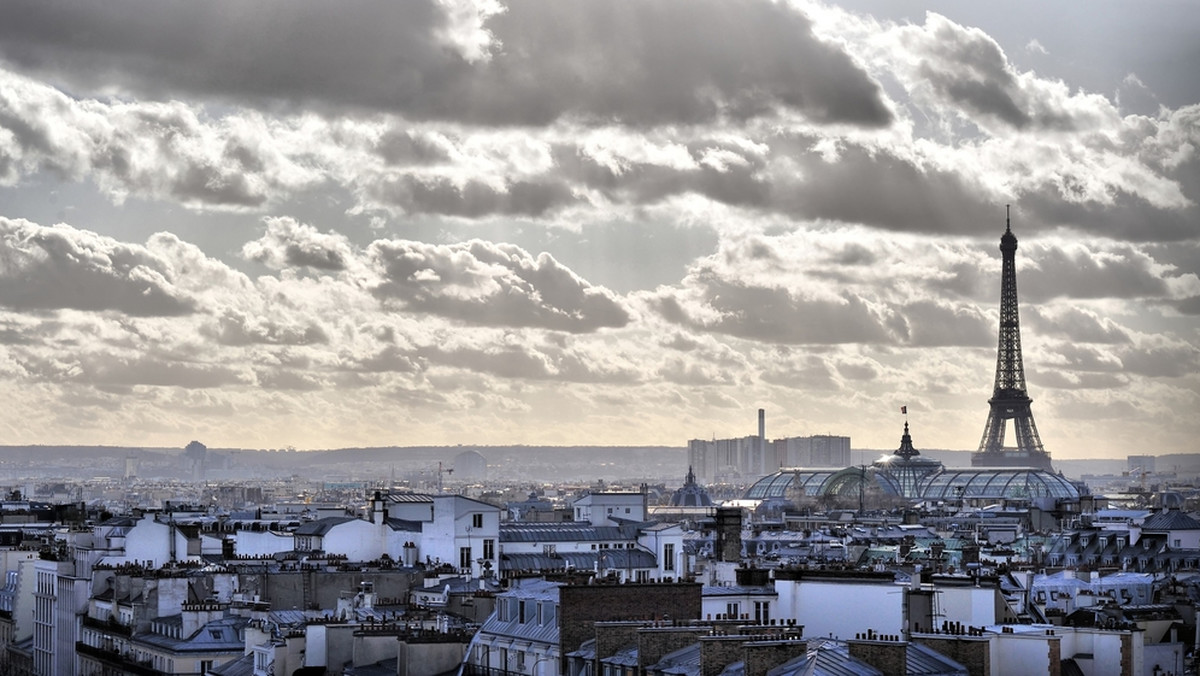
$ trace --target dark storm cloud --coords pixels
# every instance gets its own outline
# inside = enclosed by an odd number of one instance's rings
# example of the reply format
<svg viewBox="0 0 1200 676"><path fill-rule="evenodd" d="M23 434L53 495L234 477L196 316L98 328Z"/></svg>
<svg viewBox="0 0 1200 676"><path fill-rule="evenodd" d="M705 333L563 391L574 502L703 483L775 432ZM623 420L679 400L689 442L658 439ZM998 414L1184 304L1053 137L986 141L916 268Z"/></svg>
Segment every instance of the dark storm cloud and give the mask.
<svg viewBox="0 0 1200 676"><path fill-rule="evenodd" d="M778 187L777 209L786 213L869 225L888 230L935 233L979 233L981 219L992 221L987 215L1000 210L976 186L972 185L959 174L929 166L921 167L888 151L849 146L832 162L809 162L810 171L802 184Z"/></svg>
<svg viewBox="0 0 1200 676"><path fill-rule="evenodd" d="M1154 378L1180 378L1192 376L1200 369L1200 349L1192 345L1162 345L1130 349L1122 353L1121 359L1127 373Z"/></svg>
<svg viewBox="0 0 1200 676"><path fill-rule="evenodd" d="M486 45L478 27L454 25L441 2L362 0L332 4L315 0L265 0L249 4L229 0L199 3L166 3L147 0L114 0L110 2L17 0L0 4L0 52L6 60L82 89L117 87L156 97L191 94L357 106L397 112L411 119L439 119L488 124L546 124L565 115L642 124L700 123L722 117L746 119L789 107L821 122L882 126L893 119L877 85L842 50L814 38L809 20L786 4L753 0L657 0L653 2L589 2L582 0L514 0L482 25L496 40Z"/></svg>
<svg viewBox="0 0 1200 676"><path fill-rule="evenodd" d="M624 326L631 320L628 312L607 289L590 285L545 253L535 258L519 247L475 240L464 244L437 245L411 241L380 241L370 245L368 255L383 279L372 291L380 299L411 311L424 312L479 325L543 328L577 333L590 332L603 328Z"/></svg>
<svg viewBox="0 0 1200 676"><path fill-rule="evenodd" d="M1052 313L1035 305L1029 305L1024 308L1022 313L1036 334L1050 336L1063 336L1077 343L1125 344L1130 342L1130 336L1125 329L1112 320L1098 315L1094 312L1075 307L1066 308Z"/></svg>
<svg viewBox="0 0 1200 676"><path fill-rule="evenodd" d="M836 300L810 299L795 295L785 288L754 286L739 280L722 278L709 272L699 271L689 278L689 284L701 293L698 307L691 307L672 296L664 294L651 301L664 318L696 330L715 332L768 343L799 344L875 343L891 341L890 333L883 326L882 319L863 299L848 293Z"/></svg>
<svg viewBox="0 0 1200 676"><path fill-rule="evenodd" d="M608 166L568 145L555 150L556 172L620 204L650 205L678 195L699 194L716 202L753 211L772 212L803 219L821 219L864 224L888 230L913 232L977 234L980 230L979 214L994 213L993 221L1002 222L1002 206L990 202L980 188L958 173L928 165L918 166L913 159L884 148L869 148L849 142L842 143L836 158L828 159L814 147L820 137L801 134L772 134L757 153L749 153L735 145L705 138L690 140L684 146L689 166L682 167L629 160L618 167ZM723 164L704 161L715 150L731 160ZM847 251L847 264L866 263L855 258L863 251Z"/></svg>
<svg viewBox="0 0 1200 676"><path fill-rule="evenodd" d="M462 185L446 177L419 177L407 174L394 177L372 185L369 191L373 199L383 204L395 206L412 213L432 214L473 218L495 215L539 217L550 211L581 201L573 194L571 187L554 177L542 177L536 180L515 180L500 188L474 179Z"/></svg>
<svg viewBox="0 0 1200 676"><path fill-rule="evenodd" d="M995 328L991 319L976 307L955 306L934 301L924 301L907 304L895 310L903 318L907 331L906 345L922 347L967 346L974 347L993 345L996 340Z"/></svg>
<svg viewBox="0 0 1200 676"><path fill-rule="evenodd" d="M1200 220L1200 209L1196 205L1172 209L1159 208L1139 196L1122 193L1114 194L1111 203L1099 203L1094 201L1064 200L1062 192L1058 187L1052 187L1023 194L1020 198L1020 209L1028 215L1031 222L1052 226L1064 226L1080 232L1107 236L1124 241L1137 242L1184 242L1196 237L1196 225ZM1200 198L1200 183L1188 187ZM1066 176L1064 190L1069 190L1070 177Z"/></svg>
<svg viewBox="0 0 1200 676"><path fill-rule="evenodd" d="M68 309L91 311L113 311L136 316L168 316L188 314L195 310L195 302L174 287L169 264L144 247L122 243L85 231L64 227L43 227L24 221L0 218L0 304L18 310L45 310Z"/></svg>
<svg viewBox="0 0 1200 676"><path fill-rule="evenodd" d="M1155 262L1142 252L1131 246L1117 246L1106 249L1073 249L1030 247L1024 252L1018 249L1018 285L1022 300L1039 301L1062 297L1086 299L1114 298L1135 299L1161 299L1169 296L1169 290L1162 276L1153 269Z"/></svg>

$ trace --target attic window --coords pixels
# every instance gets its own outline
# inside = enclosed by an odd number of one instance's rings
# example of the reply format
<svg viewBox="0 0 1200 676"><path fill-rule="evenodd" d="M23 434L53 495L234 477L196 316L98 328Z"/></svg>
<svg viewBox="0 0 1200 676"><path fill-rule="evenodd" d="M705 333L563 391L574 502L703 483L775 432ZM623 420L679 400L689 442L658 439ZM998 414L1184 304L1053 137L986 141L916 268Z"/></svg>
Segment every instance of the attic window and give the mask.
<svg viewBox="0 0 1200 676"><path fill-rule="evenodd" d="M209 631L210 637L216 640L221 640L223 636L221 630L211 629Z"/></svg>

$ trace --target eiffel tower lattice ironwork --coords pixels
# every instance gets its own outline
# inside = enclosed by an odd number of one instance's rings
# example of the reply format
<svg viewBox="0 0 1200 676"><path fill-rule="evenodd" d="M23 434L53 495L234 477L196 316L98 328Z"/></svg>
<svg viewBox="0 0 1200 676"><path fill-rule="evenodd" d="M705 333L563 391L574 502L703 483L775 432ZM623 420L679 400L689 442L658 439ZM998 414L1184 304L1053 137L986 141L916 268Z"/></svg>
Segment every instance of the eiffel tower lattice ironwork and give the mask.
<svg viewBox="0 0 1200 676"><path fill-rule="evenodd" d="M1052 471L1050 456L1044 449L1031 410L1032 399L1027 394L1024 370L1022 361L1015 265L1017 238L1012 234L1010 219L1006 213L1006 230L1000 241L1003 262L1002 269L998 353L993 397L989 399L990 411L978 451L972 457L972 465L983 467L1010 466L1034 467ZM1008 420L1013 422L1016 447L1004 447Z"/></svg>

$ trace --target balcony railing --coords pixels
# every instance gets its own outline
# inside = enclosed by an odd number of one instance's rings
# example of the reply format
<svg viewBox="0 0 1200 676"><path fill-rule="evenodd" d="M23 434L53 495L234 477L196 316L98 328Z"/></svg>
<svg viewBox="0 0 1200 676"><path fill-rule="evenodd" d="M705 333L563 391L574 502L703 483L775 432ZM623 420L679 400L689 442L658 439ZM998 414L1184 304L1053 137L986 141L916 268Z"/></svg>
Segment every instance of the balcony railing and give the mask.
<svg viewBox="0 0 1200 676"><path fill-rule="evenodd" d="M123 673L139 676L159 676L162 672L152 668L150 661L139 661L115 651L91 646L81 642L76 642L76 649L77 654L95 659L103 664L118 668Z"/></svg>
<svg viewBox="0 0 1200 676"><path fill-rule="evenodd" d="M86 615L82 617L82 624L87 627L122 635L128 637L132 635L132 627L121 624L114 619L110 618L106 620L102 620L90 617Z"/></svg>

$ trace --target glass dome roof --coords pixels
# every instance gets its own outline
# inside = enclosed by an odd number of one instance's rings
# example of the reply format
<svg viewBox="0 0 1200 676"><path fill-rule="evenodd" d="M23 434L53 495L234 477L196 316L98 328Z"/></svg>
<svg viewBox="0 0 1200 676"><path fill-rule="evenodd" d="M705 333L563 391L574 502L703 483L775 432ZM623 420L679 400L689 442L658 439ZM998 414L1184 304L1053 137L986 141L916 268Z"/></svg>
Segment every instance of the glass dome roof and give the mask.
<svg viewBox="0 0 1200 676"><path fill-rule="evenodd" d="M1039 498L1076 499L1080 496L1078 489L1063 477L1043 470L1031 468L982 468L948 469L942 468L921 478L913 493L903 496L915 500L999 499L1035 499ZM801 496L818 496L837 493L840 486L838 478L860 473L860 468L848 468L841 470L782 469L757 481L743 494L746 499L788 498L789 491L798 490ZM890 477L878 467L874 478L887 493L900 493L906 487L898 485L897 477ZM888 491L888 487L893 482L895 487Z"/></svg>
<svg viewBox="0 0 1200 676"><path fill-rule="evenodd" d="M830 469L826 470L812 470L790 469L784 468L774 474L764 477L748 488L743 497L751 499L787 498L794 485L800 490L802 495L811 496L817 496L825 494L824 486L830 477L841 470Z"/></svg>
<svg viewBox="0 0 1200 676"><path fill-rule="evenodd" d="M928 500L956 500L962 498L1016 499L1052 498L1075 499L1079 497L1079 490L1063 477L1043 470L1030 468L972 468L968 469L946 469L929 477L920 488L921 498Z"/></svg>

